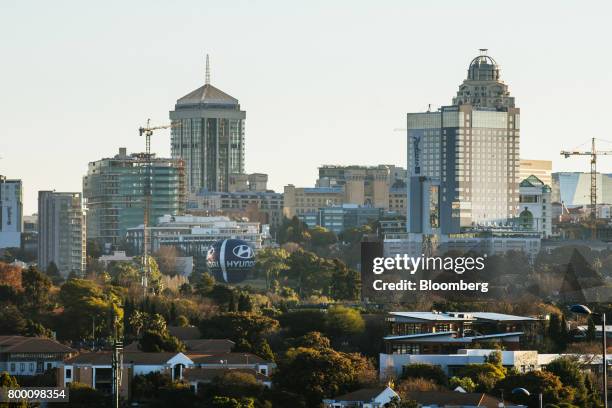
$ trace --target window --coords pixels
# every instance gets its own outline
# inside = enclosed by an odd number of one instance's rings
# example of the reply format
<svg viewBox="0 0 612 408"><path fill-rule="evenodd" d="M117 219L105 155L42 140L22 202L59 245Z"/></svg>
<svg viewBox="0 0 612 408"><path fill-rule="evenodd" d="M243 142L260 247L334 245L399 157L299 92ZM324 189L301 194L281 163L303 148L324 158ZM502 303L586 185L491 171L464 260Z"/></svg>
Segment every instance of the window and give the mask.
<svg viewBox="0 0 612 408"><path fill-rule="evenodd" d="M70 379L72 376L72 370L71 368L67 368L65 371L65 377Z"/></svg>
<svg viewBox="0 0 612 408"><path fill-rule="evenodd" d="M20 363L20 371L23 372L25 371L25 363Z"/></svg>
<svg viewBox="0 0 612 408"><path fill-rule="evenodd" d="M35 370L35 363L31 362L30 364L29 362L29 370L30 372L34 372Z"/></svg>
<svg viewBox="0 0 612 408"><path fill-rule="evenodd" d="M11 363L10 368L11 366L11 372L15 372L16 370L16 365L15 363Z"/></svg>

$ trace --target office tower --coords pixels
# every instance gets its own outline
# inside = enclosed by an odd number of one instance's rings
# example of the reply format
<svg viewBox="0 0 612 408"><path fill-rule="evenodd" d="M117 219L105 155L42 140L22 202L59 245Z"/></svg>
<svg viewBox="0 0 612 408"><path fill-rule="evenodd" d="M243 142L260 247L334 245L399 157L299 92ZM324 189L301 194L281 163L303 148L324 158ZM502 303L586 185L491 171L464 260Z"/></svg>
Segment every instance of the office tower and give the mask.
<svg viewBox="0 0 612 408"><path fill-rule="evenodd" d="M147 161L144 154L127 154L126 148L120 148L118 154L111 158L105 158L89 163L87 175L83 179L83 192L87 209L87 238L96 240L102 244L114 245L125 239L127 230L144 223L145 189L147 182ZM164 215L179 215L184 213L186 204L185 183L185 171L181 160L153 157L150 170L151 200L149 225L154 225L155 220Z"/></svg>
<svg viewBox="0 0 612 408"><path fill-rule="evenodd" d="M416 210L408 218L408 232L421 232L423 223L434 219L438 225L433 233L456 234L467 228L498 226L504 225L516 217L518 208L520 112L509 93L508 87L500 78L500 68L494 59L487 55L486 50L481 50L481 54L469 63L467 79L462 82L451 106L444 106L433 112L407 113L408 141L408 173L413 180L408 184L409 195L426 179L432 179L427 188L438 196L428 198L437 204L434 213L427 213L422 205L417 215Z"/></svg>
<svg viewBox="0 0 612 408"><path fill-rule="evenodd" d="M4 176L0 175L0 248L21 247L21 234L23 230L23 213L22 184L21 180L14 180L8 179Z"/></svg>
<svg viewBox="0 0 612 408"><path fill-rule="evenodd" d="M192 92L177 100L174 110L170 112L170 118L175 125L171 132L171 152L172 158L184 160L187 179L187 185L189 193L196 193L203 188L209 191L229 191L229 179L231 174L244 173L245 138L244 131L244 121L247 113L241 110L238 100L218 89L210 84L207 57L207 72L205 84Z"/></svg>
<svg viewBox="0 0 612 408"><path fill-rule="evenodd" d="M81 276L85 273L86 265L86 235L85 218L82 203L81 193L45 191L39 191L38 198L38 265L44 271L51 262L55 263L61 275L66 278L71 272Z"/></svg>
<svg viewBox="0 0 612 408"><path fill-rule="evenodd" d="M535 176L548 186L552 186L552 161L546 160L542 160L520 159L520 166L519 179L523 180L527 178L531 175Z"/></svg>

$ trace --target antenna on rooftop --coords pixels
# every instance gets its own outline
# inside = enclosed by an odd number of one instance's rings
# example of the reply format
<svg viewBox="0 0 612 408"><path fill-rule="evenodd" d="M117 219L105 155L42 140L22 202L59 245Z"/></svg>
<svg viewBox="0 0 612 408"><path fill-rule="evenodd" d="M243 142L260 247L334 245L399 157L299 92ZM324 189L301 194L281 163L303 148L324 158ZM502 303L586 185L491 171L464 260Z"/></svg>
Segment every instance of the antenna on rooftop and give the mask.
<svg viewBox="0 0 612 408"><path fill-rule="evenodd" d="M479 51L480 51L480 55L483 56L487 56L488 49L486 48L480 48Z"/></svg>
<svg viewBox="0 0 612 408"><path fill-rule="evenodd" d="M206 54L206 68L205 79L205 83L206 85L210 85L210 71L209 56L210 55Z"/></svg>

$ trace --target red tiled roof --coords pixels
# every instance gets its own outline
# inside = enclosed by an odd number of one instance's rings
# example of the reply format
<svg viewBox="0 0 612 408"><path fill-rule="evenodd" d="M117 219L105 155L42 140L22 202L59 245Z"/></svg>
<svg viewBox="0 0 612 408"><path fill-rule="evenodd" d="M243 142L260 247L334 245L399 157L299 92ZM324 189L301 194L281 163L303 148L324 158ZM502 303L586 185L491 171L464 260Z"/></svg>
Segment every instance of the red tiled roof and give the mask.
<svg viewBox="0 0 612 408"><path fill-rule="evenodd" d="M10 336L0 336L0 352L5 353L63 353L67 354L76 353L76 350L71 348L51 339L40 337Z"/></svg>
<svg viewBox="0 0 612 408"><path fill-rule="evenodd" d="M124 364L151 365L162 365L167 363L170 359L178 354L174 352L134 352L128 351L123 353L123 360ZM108 351L104 351L100 352L90 352L82 353L65 361L66 364L80 364L103 365L110 365L112 362L112 352Z"/></svg>

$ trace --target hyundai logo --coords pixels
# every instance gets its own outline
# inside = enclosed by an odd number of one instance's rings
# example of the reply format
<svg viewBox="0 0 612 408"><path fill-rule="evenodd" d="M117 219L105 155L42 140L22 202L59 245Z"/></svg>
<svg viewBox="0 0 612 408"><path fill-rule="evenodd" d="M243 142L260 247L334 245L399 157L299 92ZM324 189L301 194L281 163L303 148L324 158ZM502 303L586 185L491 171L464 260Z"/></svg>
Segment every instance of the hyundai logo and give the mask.
<svg viewBox="0 0 612 408"><path fill-rule="evenodd" d="M247 245L241 245L234 247L232 251L235 256L242 259L249 259L253 257L253 251L251 247Z"/></svg>

